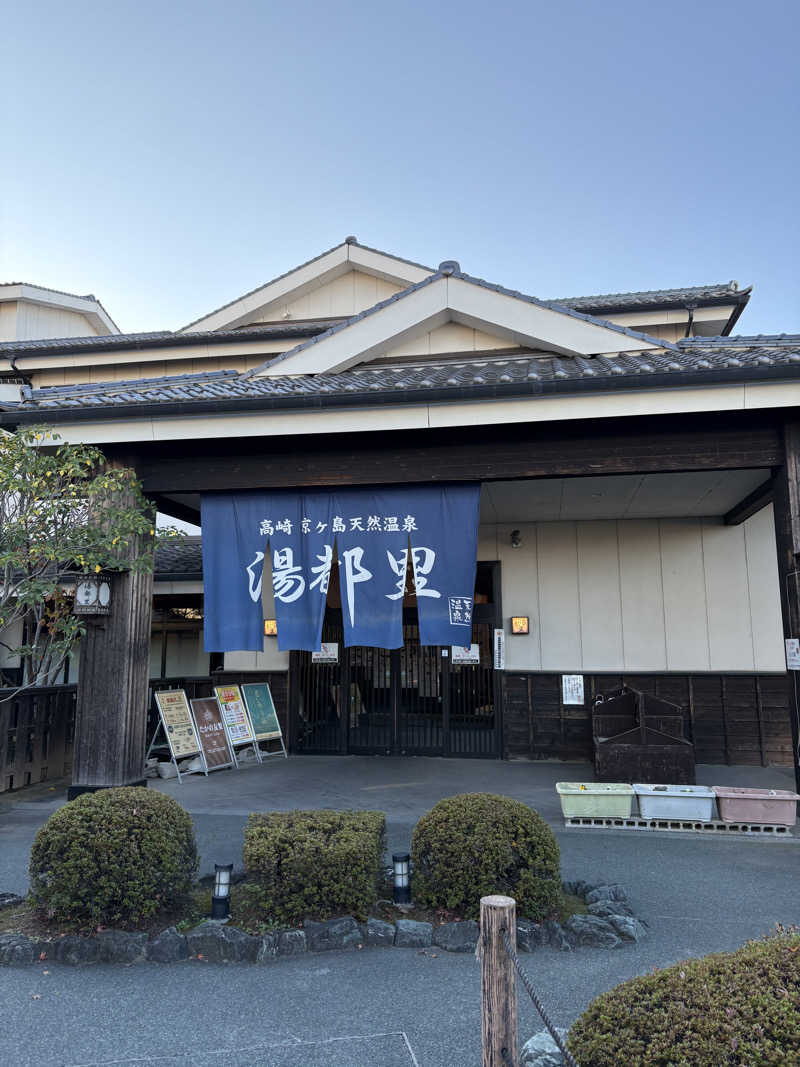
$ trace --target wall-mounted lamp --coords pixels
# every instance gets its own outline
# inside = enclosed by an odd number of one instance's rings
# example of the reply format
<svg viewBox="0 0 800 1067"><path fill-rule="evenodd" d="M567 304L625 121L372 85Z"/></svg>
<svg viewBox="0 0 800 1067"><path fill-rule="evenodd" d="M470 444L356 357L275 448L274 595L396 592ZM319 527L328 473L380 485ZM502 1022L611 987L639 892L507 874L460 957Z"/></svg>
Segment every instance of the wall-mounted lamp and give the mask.
<svg viewBox="0 0 800 1067"><path fill-rule="evenodd" d="M511 547L515 549L520 547L521 543L521 534L519 529L516 529L511 532L510 539Z"/></svg>
<svg viewBox="0 0 800 1067"><path fill-rule="evenodd" d="M270 637L277 637L277 624L276 619L264 619L264 635Z"/></svg>
<svg viewBox="0 0 800 1067"><path fill-rule="evenodd" d="M392 854L393 868L393 898L395 903L410 903L410 855L406 853Z"/></svg>
<svg viewBox="0 0 800 1067"><path fill-rule="evenodd" d="M212 897L211 918L215 920L227 920L230 915L230 894L231 876L233 869L233 863L226 865L215 864L215 875L214 888Z"/></svg>
<svg viewBox="0 0 800 1067"><path fill-rule="evenodd" d="M511 617L511 635L529 635L529 617L525 616L525 617Z"/></svg>

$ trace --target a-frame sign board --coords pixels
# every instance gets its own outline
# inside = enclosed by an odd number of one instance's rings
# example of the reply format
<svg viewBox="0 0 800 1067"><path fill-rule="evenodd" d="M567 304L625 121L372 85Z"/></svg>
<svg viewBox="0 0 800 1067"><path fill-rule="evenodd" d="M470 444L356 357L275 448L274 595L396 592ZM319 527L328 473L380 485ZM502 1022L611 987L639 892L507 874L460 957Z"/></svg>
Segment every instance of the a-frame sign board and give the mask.
<svg viewBox="0 0 800 1067"><path fill-rule="evenodd" d="M235 753L237 748L246 746L252 748L258 762L262 763L262 756L255 735L252 722L238 685L225 685L215 687L215 691L230 745L236 761Z"/></svg>
<svg viewBox="0 0 800 1067"><path fill-rule="evenodd" d="M198 756L202 766L190 771L184 770L183 774L202 773L208 775L208 767L184 690L161 690L154 693L159 716L159 721L147 752L146 758L150 757L151 752L156 745L159 734L163 732L179 782L182 782L182 775L178 767L178 761Z"/></svg>
<svg viewBox="0 0 800 1067"><path fill-rule="evenodd" d="M247 683L242 686L242 691L252 726L257 745L262 741L279 740L282 750L273 752L261 752L262 757L277 755L288 756L269 685L265 683Z"/></svg>

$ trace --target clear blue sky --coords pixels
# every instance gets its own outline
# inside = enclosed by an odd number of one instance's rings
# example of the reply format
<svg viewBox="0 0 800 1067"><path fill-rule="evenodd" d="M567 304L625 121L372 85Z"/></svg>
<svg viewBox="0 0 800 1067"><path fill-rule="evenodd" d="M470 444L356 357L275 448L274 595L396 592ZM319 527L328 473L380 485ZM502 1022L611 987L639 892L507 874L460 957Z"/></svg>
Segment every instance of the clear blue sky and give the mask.
<svg viewBox="0 0 800 1067"><path fill-rule="evenodd" d="M0 280L23 280L98 296L123 330L177 328L355 233L361 242L432 265L455 257L468 272L544 297L736 280L756 286L740 332L798 332L800 5L796 0L672 0L668 4L626 0L363 3L190 3L144 0L95 3L31 2L5 7L0 55L3 108L0 171Z"/></svg>

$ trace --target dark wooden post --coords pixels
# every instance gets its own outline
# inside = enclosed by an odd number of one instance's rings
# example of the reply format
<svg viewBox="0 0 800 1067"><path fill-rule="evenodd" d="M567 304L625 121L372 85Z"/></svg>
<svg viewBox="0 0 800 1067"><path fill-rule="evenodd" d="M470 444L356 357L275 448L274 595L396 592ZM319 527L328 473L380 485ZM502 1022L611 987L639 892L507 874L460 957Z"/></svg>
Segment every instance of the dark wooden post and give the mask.
<svg viewBox="0 0 800 1067"><path fill-rule="evenodd" d="M81 644L73 759L72 785L68 792L69 799L97 788L145 783L144 774L148 696L153 573L119 573L112 578L111 613L107 616L88 617L87 633Z"/></svg>
<svg viewBox="0 0 800 1067"><path fill-rule="evenodd" d="M480 935L482 1010L482 1067L505 1067L517 1064L518 1053L517 1022L517 995L516 972L503 941L503 932L507 931L511 945L516 952L516 923L514 899L506 896L494 895L480 899Z"/></svg>
<svg viewBox="0 0 800 1067"><path fill-rule="evenodd" d="M776 471L774 486L774 512L778 569L784 638L800 638L800 423L786 423L784 430L784 462ZM796 671L789 671L789 709L796 785L800 792L800 754L798 748L800 744L800 679Z"/></svg>

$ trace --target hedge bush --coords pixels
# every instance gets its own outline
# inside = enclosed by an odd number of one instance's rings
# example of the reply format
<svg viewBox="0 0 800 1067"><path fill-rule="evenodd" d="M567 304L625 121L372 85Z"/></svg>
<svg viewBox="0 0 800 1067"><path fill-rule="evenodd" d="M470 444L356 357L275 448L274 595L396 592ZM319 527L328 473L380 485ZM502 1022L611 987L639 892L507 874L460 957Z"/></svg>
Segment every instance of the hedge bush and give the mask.
<svg viewBox="0 0 800 1067"><path fill-rule="evenodd" d="M738 1067L787 1067L800 1064L800 934L783 932L760 942L750 942L738 951L688 961L624 983L594 1000L570 1031L568 1045L581 1067Z"/></svg>
<svg viewBox="0 0 800 1067"><path fill-rule="evenodd" d="M83 795L56 811L38 832L32 849L29 869L32 901L56 920L84 924L134 924L181 902L189 892L198 862L191 816L172 798L153 790L125 786Z"/></svg>
<svg viewBox="0 0 800 1067"><path fill-rule="evenodd" d="M417 823L412 836L413 894L414 902L424 907L452 909L475 919L478 915L481 896L499 893L515 897L518 915L541 921L557 913L562 900L559 848L554 834L537 812L520 802L507 797L485 793L460 794L441 800Z"/></svg>
<svg viewBox="0 0 800 1067"><path fill-rule="evenodd" d="M292 925L306 918L324 919L346 914L366 918L376 902L385 845L385 814L374 811L307 810L284 813L251 814L245 831L244 862L249 878L258 888L260 901L269 918Z"/></svg>

